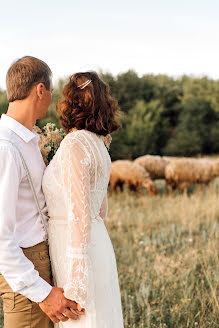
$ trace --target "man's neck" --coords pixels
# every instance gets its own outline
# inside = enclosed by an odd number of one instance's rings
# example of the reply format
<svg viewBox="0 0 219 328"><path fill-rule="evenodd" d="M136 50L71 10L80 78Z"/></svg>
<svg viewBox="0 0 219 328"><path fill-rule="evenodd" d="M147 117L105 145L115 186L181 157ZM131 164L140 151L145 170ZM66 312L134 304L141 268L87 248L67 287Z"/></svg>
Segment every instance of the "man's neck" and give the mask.
<svg viewBox="0 0 219 328"><path fill-rule="evenodd" d="M19 103L10 103L8 108L7 115L8 116L14 119L21 124L27 128L31 131L32 131L33 127L36 123L36 118L34 117L33 116L30 109L24 108L28 106L23 105L25 104Z"/></svg>

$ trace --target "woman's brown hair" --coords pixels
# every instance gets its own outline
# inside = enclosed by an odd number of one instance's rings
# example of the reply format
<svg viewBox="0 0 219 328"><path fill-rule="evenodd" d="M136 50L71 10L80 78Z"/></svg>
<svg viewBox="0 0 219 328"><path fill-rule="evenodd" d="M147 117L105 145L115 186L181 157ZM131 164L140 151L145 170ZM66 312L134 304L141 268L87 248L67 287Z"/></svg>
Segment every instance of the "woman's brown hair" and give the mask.
<svg viewBox="0 0 219 328"><path fill-rule="evenodd" d="M68 83L64 86L63 93L64 99L57 104L57 112L62 126L67 133L73 128L88 130L105 136L121 127L118 118L118 103L114 98L110 96L110 90L108 84L101 80L95 72L86 72L84 73L77 73L71 76ZM90 82L87 85L86 82Z"/></svg>

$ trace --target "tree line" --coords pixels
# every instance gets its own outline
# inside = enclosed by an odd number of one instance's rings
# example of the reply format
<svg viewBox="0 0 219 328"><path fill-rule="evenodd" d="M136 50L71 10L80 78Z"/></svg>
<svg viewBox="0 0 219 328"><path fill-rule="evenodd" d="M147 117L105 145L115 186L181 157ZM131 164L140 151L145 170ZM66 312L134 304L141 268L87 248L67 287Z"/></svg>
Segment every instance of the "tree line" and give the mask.
<svg viewBox="0 0 219 328"><path fill-rule="evenodd" d="M177 79L164 75L157 75L147 74L140 77L133 71L129 71L115 76L109 73L100 73L102 79L110 85L111 93L117 100L120 107L122 128L113 134L113 138L110 150L111 156L113 160L127 158L132 159L145 154L151 154L179 156L193 156L201 154L206 154L219 153L219 82L205 77L200 78L189 76L183 76ZM48 122L52 122L59 126L60 125L56 112L56 103L61 98L62 90L65 80L61 78L56 85L54 90L51 104L46 117L37 123L41 127ZM6 112L8 104L5 90L0 90L0 113Z"/></svg>

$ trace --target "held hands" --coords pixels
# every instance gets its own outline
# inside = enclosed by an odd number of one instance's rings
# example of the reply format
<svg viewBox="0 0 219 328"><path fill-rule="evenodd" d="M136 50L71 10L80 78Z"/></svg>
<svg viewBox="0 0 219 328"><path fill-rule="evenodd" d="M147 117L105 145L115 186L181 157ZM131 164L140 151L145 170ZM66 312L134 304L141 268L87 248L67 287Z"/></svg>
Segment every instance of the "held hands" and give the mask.
<svg viewBox="0 0 219 328"><path fill-rule="evenodd" d="M70 318L71 319L76 320L80 317L78 316L85 314L85 309L81 308L79 304L74 301L68 299L63 295L64 291L62 288L53 287L50 293L43 301L39 303L39 305L42 311L46 313L49 318L55 323L57 323L60 321L66 321Z"/></svg>

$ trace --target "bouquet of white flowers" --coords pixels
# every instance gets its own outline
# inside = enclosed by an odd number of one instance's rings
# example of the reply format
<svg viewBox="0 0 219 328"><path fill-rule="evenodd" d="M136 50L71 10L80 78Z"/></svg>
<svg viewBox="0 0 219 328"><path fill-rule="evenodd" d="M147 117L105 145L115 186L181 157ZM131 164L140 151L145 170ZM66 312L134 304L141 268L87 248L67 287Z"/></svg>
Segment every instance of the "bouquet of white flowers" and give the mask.
<svg viewBox="0 0 219 328"><path fill-rule="evenodd" d="M65 133L63 129L58 129L54 123L47 123L41 130L38 126L34 126L34 130L40 135L39 145L42 156L46 165L50 164L49 163L52 159L60 145L60 144L63 139L65 135Z"/></svg>

